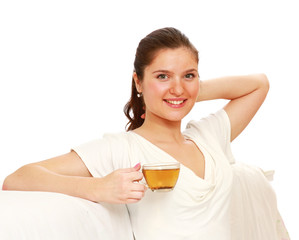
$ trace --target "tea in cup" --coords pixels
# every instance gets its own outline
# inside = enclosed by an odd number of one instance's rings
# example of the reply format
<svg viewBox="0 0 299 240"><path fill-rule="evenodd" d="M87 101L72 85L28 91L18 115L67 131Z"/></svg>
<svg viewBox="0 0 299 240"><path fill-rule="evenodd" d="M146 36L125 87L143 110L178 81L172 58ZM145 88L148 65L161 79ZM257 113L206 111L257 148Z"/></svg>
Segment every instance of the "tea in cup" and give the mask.
<svg viewBox="0 0 299 240"><path fill-rule="evenodd" d="M144 164L142 167L142 172L148 186L153 192L160 191L169 191L173 190L173 189L176 184L179 175L180 167L180 163L176 162L171 162L173 163L162 163Z"/></svg>

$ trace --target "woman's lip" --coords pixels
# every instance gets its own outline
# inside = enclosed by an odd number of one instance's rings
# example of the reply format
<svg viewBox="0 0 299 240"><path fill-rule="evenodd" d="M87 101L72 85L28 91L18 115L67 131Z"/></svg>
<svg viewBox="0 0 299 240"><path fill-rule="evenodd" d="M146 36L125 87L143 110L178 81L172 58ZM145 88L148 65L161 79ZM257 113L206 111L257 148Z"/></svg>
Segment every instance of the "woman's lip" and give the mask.
<svg viewBox="0 0 299 240"><path fill-rule="evenodd" d="M183 101L188 99L185 98L168 98L163 100L167 101Z"/></svg>
<svg viewBox="0 0 299 240"><path fill-rule="evenodd" d="M164 102L169 106L173 108L180 108L184 106L187 100L188 99L180 98L177 98L173 99L164 99Z"/></svg>

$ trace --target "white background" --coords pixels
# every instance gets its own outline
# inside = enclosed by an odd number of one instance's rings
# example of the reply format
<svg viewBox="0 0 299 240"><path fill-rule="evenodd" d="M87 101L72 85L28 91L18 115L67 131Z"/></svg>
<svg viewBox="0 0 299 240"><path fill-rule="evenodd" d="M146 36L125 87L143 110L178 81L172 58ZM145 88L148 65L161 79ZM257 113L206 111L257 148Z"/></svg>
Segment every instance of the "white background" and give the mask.
<svg viewBox="0 0 299 240"><path fill-rule="evenodd" d="M272 86L264 104L254 119L240 137L233 142L232 147L237 160L276 171L273 186L276 190L279 208L293 239L299 239L298 224L295 218L298 213L298 136L299 132L298 95L299 40L298 33L298 7L294 1L266 1L262 0L240 1L161 0L143 1L69 1L63 0L43 1L39 0L15 1L0 2L0 182L7 175L22 165L42 160L68 152L71 147L99 137L104 133L124 131L126 121L122 109L129 97L135 50L140 39L153 30L167 26L176 27L187 35L200 52L199 72L202 80L220 76L263 72L267 75ZM214 101L198 104L186 119L199 118L222 107L223 101Z"/></svg>

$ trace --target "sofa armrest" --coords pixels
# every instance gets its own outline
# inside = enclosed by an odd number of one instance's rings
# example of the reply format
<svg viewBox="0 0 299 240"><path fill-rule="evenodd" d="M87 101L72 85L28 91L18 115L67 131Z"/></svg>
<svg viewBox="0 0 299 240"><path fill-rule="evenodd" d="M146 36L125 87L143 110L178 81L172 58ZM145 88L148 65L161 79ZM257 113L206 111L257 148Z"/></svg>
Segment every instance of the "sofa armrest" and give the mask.
<svg viewBox="0 0 299 240"><path fill-rule="evenodd" d="M0 191L0 239L8 239L12 240L27 239L33 240L48 239L62 240L89 239L133 239L132 230L126 205L106 204L101 204L78 198L62 194L45 192L5 191Z"/></svg>

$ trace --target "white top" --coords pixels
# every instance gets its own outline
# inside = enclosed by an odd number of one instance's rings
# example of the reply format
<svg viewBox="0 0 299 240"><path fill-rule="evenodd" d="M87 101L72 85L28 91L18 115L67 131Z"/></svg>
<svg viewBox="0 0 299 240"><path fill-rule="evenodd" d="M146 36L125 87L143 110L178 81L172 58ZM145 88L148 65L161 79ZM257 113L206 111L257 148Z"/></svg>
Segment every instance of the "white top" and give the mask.
<svg viewBox="0 0 299 240"><path fill-rule="evenodd" d="M170 192L152 192L148 190L142 200L135 204L127 205L131 220L133 230L136 240L183 239L231 240L230 225L230 202L233 174L230 165L234 160L230 147L230 122L225 110L221 110L199 121L189 122L183 135L193 141L202 152L205 158L205 179L200 178L188 168L181 164L180 174L175 189ZM169 162L177 161L173 157L144 138L133 132L115 134L105 134L102 139L93 141L74 148L94 177L102 177L117 169L132 167L138 163Z"/></svg>

